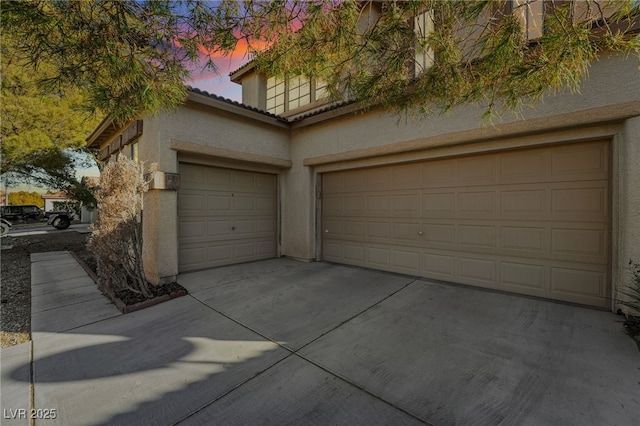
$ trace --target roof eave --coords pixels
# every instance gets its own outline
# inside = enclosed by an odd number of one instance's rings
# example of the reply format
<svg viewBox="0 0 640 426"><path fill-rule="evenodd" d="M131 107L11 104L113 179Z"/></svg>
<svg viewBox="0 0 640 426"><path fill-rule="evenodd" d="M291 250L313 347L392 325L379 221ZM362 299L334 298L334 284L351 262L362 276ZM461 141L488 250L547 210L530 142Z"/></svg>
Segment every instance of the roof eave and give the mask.
<svg viewBox="0 0 640 426"><path fill-rule="evenodd" d="M88 148L100 148L103 142L113 137L121 127L116 126L114 122L112 117L107 116L97 127L92 133L86 140Z"/></svg>
<svg viewBox="0 0 640 426"><path fill-rule="evenodd" d="M253 60L234 71L229 74L231 81L237 84L241 84L242 79L255 70L255 64Z"/></svg>

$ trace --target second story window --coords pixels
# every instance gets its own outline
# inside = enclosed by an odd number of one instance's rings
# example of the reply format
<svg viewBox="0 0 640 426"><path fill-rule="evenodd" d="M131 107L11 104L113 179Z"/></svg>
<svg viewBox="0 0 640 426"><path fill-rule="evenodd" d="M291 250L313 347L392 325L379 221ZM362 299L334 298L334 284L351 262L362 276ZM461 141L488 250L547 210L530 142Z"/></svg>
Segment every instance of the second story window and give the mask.
<svg viewBox="0 0 640 426"><path fill-rule="evenodd" d="M266 107L268 112L279 115L284 114L290 111L304 110L304 106L315 106L316 103L328 97L326 82L311 80L304 76L295 76L286 80L281 78L272 77L267 80Z"/></svg>
<svg viewBox="0 0 640 426"><path fill-rule="evenodd" d="M285 85L284 80L273 77L267 80L267 90L266 103L267 111L276 114L282 114L285 110Z"/></svg>
<svg viewBox="0 0 640 426"><path fill-rule="evenodd" d="M430 48L426 46L426 40L428 36L434 29L433 12L430 10L417 15L414 19L415 45L415 61L414 68L415 76L417 76L433 65L434 61L434 57L433 52Z"/></svg>
<svg viewBox="0 0 640 426"><path fill-rule="evenodd" d="M538 39L543 36L544 6L544 0L512 0L511 5L512 12L519 20L523 30L523 34L526 38L527 42Z"/></svg>
<svg viewBox="0 0 640 426"><path fill-rule="evenodd" d="M293 110L305 105L311 103L311 85L309 80L303 76L296 76L288 80L288 110Z"/></svg>

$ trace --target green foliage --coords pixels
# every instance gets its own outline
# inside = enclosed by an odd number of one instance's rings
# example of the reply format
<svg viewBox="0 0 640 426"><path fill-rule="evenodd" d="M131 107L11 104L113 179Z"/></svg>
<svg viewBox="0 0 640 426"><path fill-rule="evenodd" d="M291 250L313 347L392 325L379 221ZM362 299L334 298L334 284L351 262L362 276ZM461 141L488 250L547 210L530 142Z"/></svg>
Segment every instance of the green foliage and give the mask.
<svg viewBox="0 0 640 426"><path fill-rule="evenodd" d="M365 107L378 106L427 114L434 108L445 110L466 103L479 103L489 115L507 110L518 110L552 90L578 90L590 64L606 51L639 52L640 42L637 35L638 3L631 0L589 0L574 2L547 0L543 36L528 40L523 20L516 16L526 5L511 13L512 2L505 0L421 0L381 2L348 0L211 1L201 0L144 1L32 1L4 1L1 11L4 33L14 34L16 50L51 92L70 85L88 93L83 105L107 114L122 123L143 114L176 107L183 102L187 93L183 81L195 65L215 68L210 55L232 53L240 37L248 42L258 69L270 76L305 75L325 80L334 99L352 98ZM418 45L432 53L434 64L414 76L414 49ZM413 18L427 10L433 18L434 30L417 38L414 34Z"/></svg>
<svg viewBox="0 0 640 426"><path fill-rule="evenodd" d="M56 92L44 90L38 83L39 75L23 64L23 60L15 47L15 38L3 31L1 45L2 82L1 91L1 145L0 172L11 179L11 184L24 182L74 193L80 184L75 177L76 168L89 165L91 157L81 153L85 145L85 140L97 123L97 118L78 108L87 98L82 90L72 85L60 86ZM41 70L52 70L51 66L42 63ZM78 199L83 202L87 197Z"/></svg>
<svg viewBox="0 0 640 426"><path fill-rule="evenodd" d="M197 61L199 49L210 47L214 50L219 42L223 48L232 48L230 41L231 29L220 28L223 18L217 16L210 3L203 1L5 1L1 9L4 31L13 34L17 49L25 60L23 65L39 76L50 93L68 85L84 89L87 97L81 104L90 110L110 115L117 122L122 123L141 114L176 107L186 99L186 88L182 82L188 76L187 63Z"/></svg>
<svg viewBox="0 0 640 426"><path fill-rule="evenodd" d="M618 299L618 303L631 309L635 315L640 316L640 264L629 260L629 269L631 277L629 284L626 288L619 291L622 297Z"/></svg>
<svg viewBox="0 0 640 426"><path fill-rule="evenodd" d="M44 206L44 201L41 194L36 192L19 191L15 192L10 192L8 197L9 205L35 205L41 208L45 207Z"/></svg>
<svg viewBox="0 0 640 426"><path fill-rule="evenodd" d="M615 51L639 53L640 44L636 30L630 31L638 18L639 6L631 1L589 0L572 9L570 2L547 1L543 36L534 40L527 40L521 20L507 10L511 2L496 0L429 0L386 3L370 23L364 26L357 23L364 10L360 5L376 7L374 2L347 1L336 3L329 1L310 4L294 2L296 8L290 10L289 22L296 16L305 16L305 26L298 30L270 26L268 35L277 40L270 50L257 54L256 63L265 74L282 76L301 74L319 77L328 82L331 93L338 99L346 95L358 101L365 107L378 106L427 114L434 106L444 111L465 103L477 103L485 109L487 117L507 110L519 112L526 103L533 104L550 91L562 90L577 91L586 75L589 64L604 53ZM431 50L434 60L433 65L411 79L415 43ZM435 29L422 39L414 38L413 17L426 10L431 10Z"/></svg>

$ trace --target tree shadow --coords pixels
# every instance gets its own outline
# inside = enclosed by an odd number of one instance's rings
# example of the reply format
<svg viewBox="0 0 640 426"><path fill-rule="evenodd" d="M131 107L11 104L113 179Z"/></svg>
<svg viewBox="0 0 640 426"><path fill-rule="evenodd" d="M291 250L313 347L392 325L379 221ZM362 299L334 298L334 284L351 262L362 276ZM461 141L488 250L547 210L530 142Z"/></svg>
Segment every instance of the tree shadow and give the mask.
<svg viewBox="0 0 640 426"><path fill-rule="evenodd" d="M34 330L34 358L33 363L25 363L9 372L9 377L16 381L24 381L32 368L35 393L35 408L57 408L60 420L81 424L172 424L209 404L251 378L287 357L290 352L227 318L189 296L185 296L142 311L115 317L62 333L51 333L41 330Z"/></svg>

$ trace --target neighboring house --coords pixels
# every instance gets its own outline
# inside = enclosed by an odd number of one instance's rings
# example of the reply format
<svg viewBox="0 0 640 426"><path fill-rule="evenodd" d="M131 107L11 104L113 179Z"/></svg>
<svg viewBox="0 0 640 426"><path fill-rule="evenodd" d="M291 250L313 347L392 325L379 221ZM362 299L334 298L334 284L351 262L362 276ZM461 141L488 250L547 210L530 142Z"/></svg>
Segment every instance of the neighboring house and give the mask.
<svg viewBox="0 0 640 426"><path fill-rule="evenodd" d="M69 199L66 193L62 191L61 192L42 194L42 198L44 201L44 211L49 211L60 210L60 205L64 203L69 203L74 202L70 199Z"/></svg>
<svg viewBox="0 0 640 426"><path fill-rule="evenodd" d="M250 63L232 74L232 80L243 85L243 104L192 89L184 106L176 111L145 117L119 129L106 119L89 138L90 147L100 147L102 161L118 155L132 156L158 167L143 201L144 265L149 279L155 283L174 280L179 273L241 262L284 256L305 261L323 260L612 309L617 290L628 278L626 267L630 258L640 259L640 84L637 56L611 54L593 64L579 94L552 93L534 109L525 109L519 119L507 114L492 127L480 122L481 109L473 105L454 108L450 113L417 120L376 109L356 114L355 104L321 105L321 86L295 80L281 87L256 73ZM292 90L298 91L290 110L275 110L278 90L290 103ZM310 93L301 103L300 86Z"/></svg>
<svg viewBox="0 0 640 426"><path fill-rule="evenodd" d="M81 223L94 223L98 218L98 212L96 208L89 208L84 204L82 204L81 209ZM91 176L82 176L82 183L83 183L90 188L94 188L98 186L99 182L99 177Z"/></svg>

